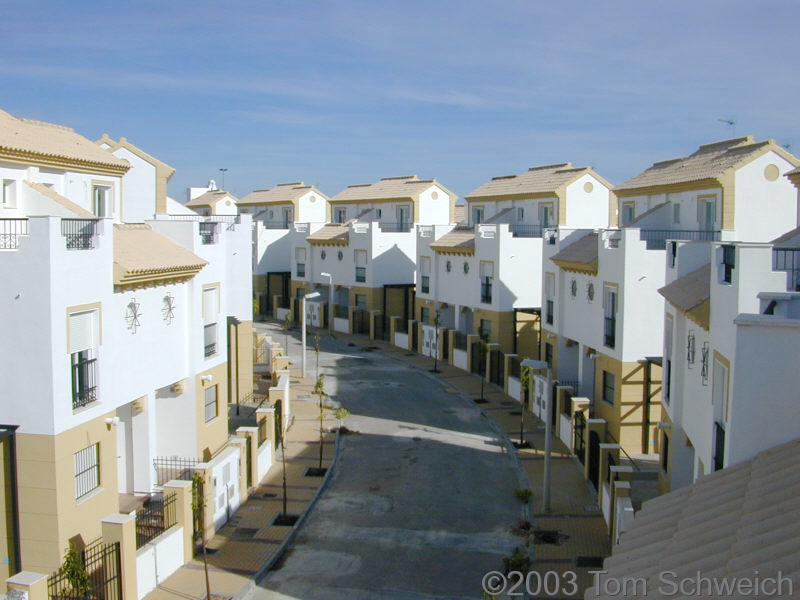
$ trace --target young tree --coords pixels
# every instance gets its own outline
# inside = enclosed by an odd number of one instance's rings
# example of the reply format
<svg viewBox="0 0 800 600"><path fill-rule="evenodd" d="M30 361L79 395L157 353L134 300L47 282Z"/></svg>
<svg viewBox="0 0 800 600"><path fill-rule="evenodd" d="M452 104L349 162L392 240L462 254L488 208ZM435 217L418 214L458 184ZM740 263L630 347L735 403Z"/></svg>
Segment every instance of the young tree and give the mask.
<svg viewBox="0 0 800 600"><path fill-rule="evenodd" d="M292 326L292 320L291 313L287 313L284 319L283 329L285 333L285 346L286 356L289 357L288 341L288 337L289 331Z"/></svg>
<svg viewBox="0 0 800 600"><path fill-rule="evenodd" d="M211 596L206 547L205 518L204 476L199 472L195 472L192 477L193 488L192 505L193 512L198 515L199 533L203 555L206 591L206 599L210 600Z"/></svg>
<svg viewBox="0 0 800 600"><path fill-rule="evenodd" d="M434 355L434 366L431 372L436 373L440 372L437 367L438 365L439 341L439 329L441 321L440 315L440 311L438 308L435 312L434 320L435 330L435 334L433 347Z"/></svg>
<svg viewBox="0 0 800 600"><path fill-rule="evenodd" d="M324 374L317 377L314 389L314 393L318 395L319 401L319 437L320 435L319 444L319 464L318 468L321 473L322 469L323 449L323 410L322 397L324 393Z"/></svg>
<svg viewBox="0 0 800 600"><path fill-rule="evenodd" d="M522 367L521 375L522 399L521 406L520 435L519 446L524 448L524 422L525 418L526 402L525 400L528 396L532 387L532 378L530 370L528 367Z"/></svg>
<svg viewBox="0 0 800 600"><path fill-rule="evenodd" d="M280 431L279 440L281 451L282 477L282 489L283 493L282 504L282 514L285 518L287 515L287 487L286 464L284 436L284 431ZM281 417L281 430L283 426L283 420ZM282 410L282 406L281 404L280 410Z"/></svg>
<svg viewBox="0 0 800 600"><path fill-rule="evenodd" d="M320 337L318 333L314 333L314 346L316 358L316 378L319 379L319 364L320 342Z"/></svg>
<svg viewBox="0 0 800 600"><path fill-rule="evenodd" d="M489 349L488 342L488 337L484 331L480 331L479 348L480 361L479 365L481 372L481 394L480 399L485 401L484 394L484 388L486 376L486 370L488 353Z"/></svg>
<svg viewBox="0 0 800 600"><path fill-rule="evenodd" d="M87 572L80 553L70 542L62 564L57 573L66 579L70 586L72 594L75 598L86 598L91 590L91 580Z"/></svg>

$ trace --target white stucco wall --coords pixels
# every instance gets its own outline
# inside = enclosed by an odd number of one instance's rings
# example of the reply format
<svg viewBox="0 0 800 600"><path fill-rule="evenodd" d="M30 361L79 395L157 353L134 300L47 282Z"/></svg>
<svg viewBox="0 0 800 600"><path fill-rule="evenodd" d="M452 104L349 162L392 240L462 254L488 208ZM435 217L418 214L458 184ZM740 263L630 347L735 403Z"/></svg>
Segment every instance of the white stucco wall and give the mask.
<svg viewBox="0 0 800 600"><path fill-rule="evenodd" d="M587 173L566 187L566 222L562 225L572 228L592 228L607 227L609 219L609 210L610 190L596 178ZM587 184L591 184L591 191L586 191Z"/></svg>
<svg viewBox="0 0 800 600"><path fill-rule="evenodd" d="M122 178L123 184L124 196L122 204L121 220L125 222L143 222L147 219L152 219L156 209L155 205L156 185L156 170L154 166L126 148L120 147L112 153L119 158L127 160L132 166Z"/></svg>
<svg viewBox="0 0 800 600"><path fill-rule="evenodd" d="M421 224L446 224L450 223L450 195L440 187L433 185L419 195L419 217L418 222Z"/></svg>

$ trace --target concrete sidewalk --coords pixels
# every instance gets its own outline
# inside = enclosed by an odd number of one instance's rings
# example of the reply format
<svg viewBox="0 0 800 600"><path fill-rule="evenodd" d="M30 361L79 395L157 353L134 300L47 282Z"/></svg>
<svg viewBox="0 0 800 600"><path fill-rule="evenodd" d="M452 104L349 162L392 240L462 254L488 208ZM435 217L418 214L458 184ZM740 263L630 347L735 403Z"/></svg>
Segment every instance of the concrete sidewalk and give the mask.
<svg viewBox="0 0 800 600"><path fill-rule="evenodd" d="M232 597L245 592L252 583L253 577L274 555L294 528L270 525L274 518L282 512L282 468L278 450L275 463L250 497L213 538L207 541L210 587L213 596ZM322 477L305 477L304 473L308 467L317 467L319 459L319 413L317 396L312 396L313 382L310 376L301 381L297 367L291 364L292 383L290 390L293 419L285 435L287 486L287 510L289 514L300 515L306 510L323 481ZM195 559L183 566L144 598L151 600L171 600L191 598L204 598L206 593L202 554L198 554ZM323 468L329 467L333 458L335 434L326 432L323 437ZM326 410L323 425L326 430L336 425L330 410Z"/></svg>

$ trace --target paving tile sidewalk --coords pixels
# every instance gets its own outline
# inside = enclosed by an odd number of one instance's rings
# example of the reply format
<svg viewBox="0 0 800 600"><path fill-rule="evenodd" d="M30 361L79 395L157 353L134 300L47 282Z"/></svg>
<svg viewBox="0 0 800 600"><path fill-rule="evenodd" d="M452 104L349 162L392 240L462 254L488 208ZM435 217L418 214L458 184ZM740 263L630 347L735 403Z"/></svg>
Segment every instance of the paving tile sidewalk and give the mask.
<svg viewBox="0 0 800 600"><path fill-rule="evenodd" d="M282 468L278 454L275 463L250 497L215 536L207 541L210 584L212 595L231 597L244 590L258 570L267 563L291 531L292 527L272 526L271 522L282 510ZM287 511L291 514L301 515L315 495L323 479L303 476L307 468L319 466L319 414L316 396L312 396L313 381L308 377L290 387L293 420L285 438L287 483ZM202 555L198 555L195 559L183 566L144 598L150 600L200 599L206 594ZM333 458L335 434L325 433L323 439L323 467L329 467ZM326 410L323 425L326 430L336 424L330 410ZM292 380L299 380L299 374L292 364Z"/></svg>

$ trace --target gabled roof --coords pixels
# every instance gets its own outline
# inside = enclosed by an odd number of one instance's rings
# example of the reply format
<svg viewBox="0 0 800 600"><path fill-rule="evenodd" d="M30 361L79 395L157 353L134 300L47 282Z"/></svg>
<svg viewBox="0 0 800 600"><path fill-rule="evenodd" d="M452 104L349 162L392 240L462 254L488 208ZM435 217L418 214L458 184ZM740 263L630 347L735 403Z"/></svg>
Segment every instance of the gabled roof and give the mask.
<svg viewBox="0 0 800 600"><path fill-rule="evenodd" d="M343 202L392 200L418 199L419 195L434 185L442 189L452 198L454 195L435 180L421 180L416 175L384 178L375 183L351 185L330 199L330 203Z"/></svg>
<svg viewBox="0 0 800 600"><path fill-rule="evenodd" d="M46 185L39 183L33 183L26 180L23 180L30 188L56 203L67 210L72 213L78 218L86 218L93 219L97 216L57 193Z"/></svg>
<svg viewBox="0 0 800 600"><path fill-rule="evenodd" d="M0 157L21 161L83 170L93 172L100 172L120 176L130 168L129 162L118 158L68 127L44 122L15 117L0 109Z"/></svg>
<svg viewBox="0 0 800 600"><path fill-rule="evenodd" d="M748 136L701 145L697 151L686 157L656 162L646 170L614 188L614 192L623 192L656 186L663 186L715 180L732 170L735 170L768 151L774 151L796 166L799 161L772 140L755 143L753 136Z"/></svg>
<svg viewBox="0 0 800 600"><path fill-rule="evenodd" d="M106 145L110 147L106 150L111 153L118 148L124 148L151 164L161 171L168 181L176 171L173 167L151 155L128 141L126 137L120 137L118 141L113 140L107 133L103 133L102 137L95 142L99 146Z"/></svg>
<svg viewBox="0 0 800 600"><path fill-rule="evenodd" d="M559 195L562 189L586 174L590 174L610 188L613 186L594 172L591 167L572 167L571 162L533 167L526 172L518 175L511 175L495 177L464 197L468 202L506 196L522 197L526 196Z"/></svg>
<svg viewBox="0 0 800 600"><path fill-rule="evenodd" d="M458 226L449 232L430 244L430 248L439 253L458 254L474 254L475 244L475 237L474 228L469 226Z"/></svg>
<svg viewBox="0 0 800 600"><path fill-rule="evenodd" d="M710 288L711 266L707 263L698 269L679 278L658 290L663 297L703 328L708 330L710 323Z"/></svg>
<svg viewBox="0 0 800 600"><path fill-rule="evenodd" d="M328 224L307 236L306 240L315 245L341 245L345 246L349 244L349 233L350 227L346 224Z"/></svg>
<svg viewBox="0 0 800 600"><path fill-rule="evenodd" d="M789 178L796 187L800 188L800 168L795 168L784 175Z"/></svg>
<svg viewBox="0 0 800 600"><path fill-rule="evenodd" d="M313 186L304 184L303 182L295 182L293 183L285 183L279 184L270 189L255 190L238 201L238 205L259 205L283 203L287 203L295 201L307 193L313 191L327 201L327 196L319 191Z"/></svg>
<svg viewBox="0 0 800 600"><path fill-rule="evenodd" d="M590 233L556 253L551 259L556 264L564 270L595 274L597 273L598 263L598 233Z"/></svg>
<svg viewBox="0 0 800 600"><path fill-rule="evenodd" d="M165 283L171 281L191 278L205 266L208 262L161 234L155 231L148 224L116 224L114 228L114 285L119 286Z"/></svg>
<svg viewBox="0 0 800 600"><path fill-rule="evenodd" d="M736 577L749 579L775 577L778 572L792 581L794 595L789 594L788 584L784 583L782 595L794 598L800 588L800 528L796 517L800 512L800 439L761 452L753 459L698 478L694 484L645 502L611 557L605 560L602 579L646 578L647 598L661 598L659 590L672 590L659 576L671 570L670 580L678 582L686 578L696 580L699 571L702 577L732 580ZM596 588L605 589L601 580L598 586L591 586L584 595L588 599L620 598L595 593ZM754 592L752 597L768 597Z"/></svg>
<svg viewBox="0 0 800 600"><path fill-rule="evenodd" d="M220 200L226 197L230 197L232 199L238 204L238 199L233 195L223 190L210 190L186 203L185 206L192 207L208 207Z"/></svg>

